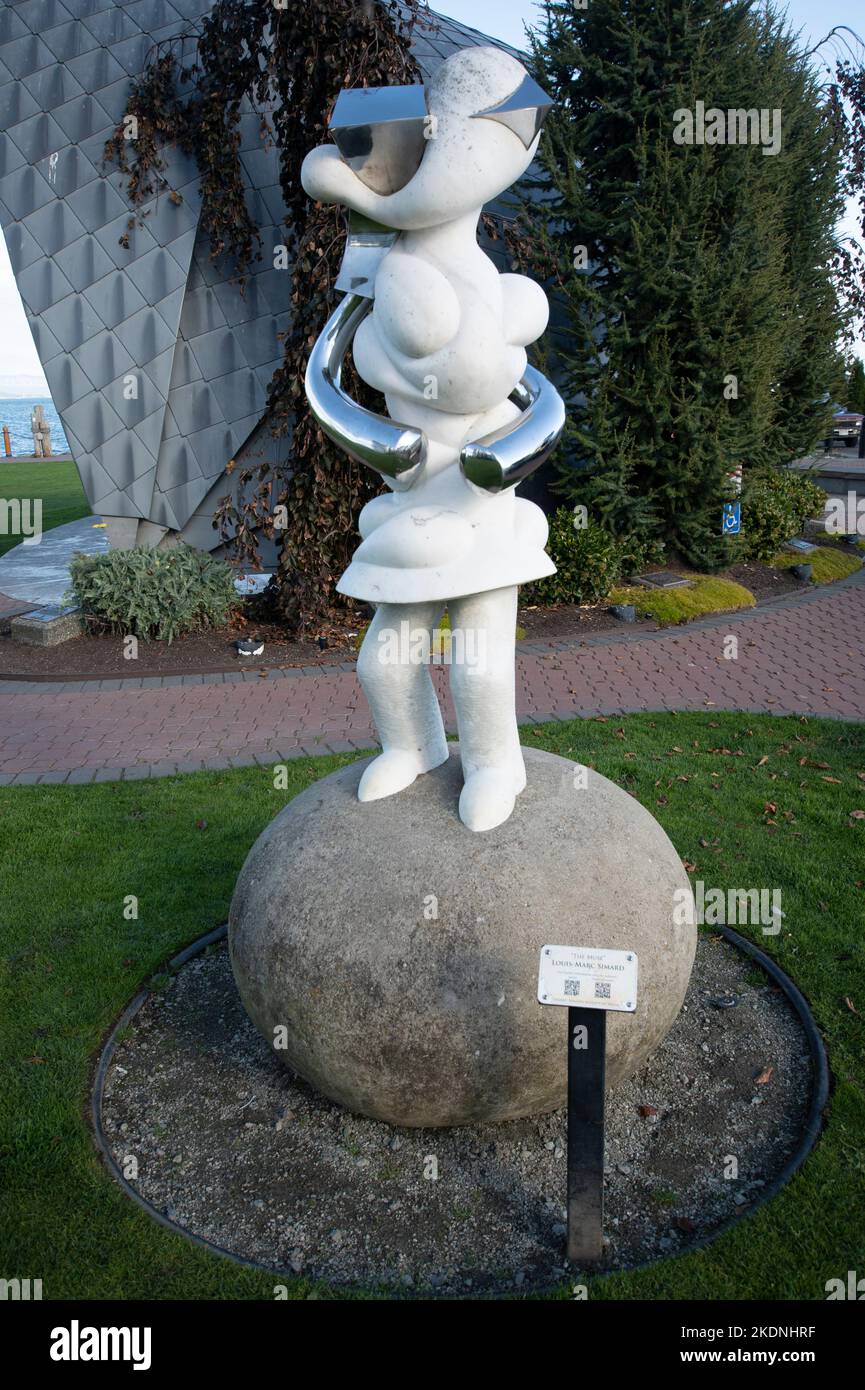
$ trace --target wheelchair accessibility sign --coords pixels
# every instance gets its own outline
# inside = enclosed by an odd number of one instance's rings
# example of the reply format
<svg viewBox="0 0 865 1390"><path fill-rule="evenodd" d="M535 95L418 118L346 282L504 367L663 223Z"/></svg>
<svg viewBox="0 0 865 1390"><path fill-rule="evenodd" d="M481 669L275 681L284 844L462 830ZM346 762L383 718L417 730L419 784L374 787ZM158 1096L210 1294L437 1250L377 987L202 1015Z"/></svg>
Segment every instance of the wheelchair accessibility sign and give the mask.
<svg viewBox="0 0 865 1390"><path fill-rule="evenodd" d="M722 526L722 535L735 535L741 533L741 502L736 501L723 503Z"/></svg>

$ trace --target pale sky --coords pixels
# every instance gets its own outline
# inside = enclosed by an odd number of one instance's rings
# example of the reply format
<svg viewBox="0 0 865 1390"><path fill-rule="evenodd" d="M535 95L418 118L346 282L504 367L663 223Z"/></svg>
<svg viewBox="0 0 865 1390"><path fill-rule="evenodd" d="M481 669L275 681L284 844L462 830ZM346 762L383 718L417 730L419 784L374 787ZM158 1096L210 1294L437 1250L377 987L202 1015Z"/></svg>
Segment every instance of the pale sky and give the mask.
<svg viewBox="0 0 865 1390"><path fill-rule="evenodd" d="M539 22L542 10L533 0L435 0L431 8L516 47L523 47L525 25ZM777 5L779 9L785 9L792 26L806 35L809 47L816 44L835 26L845 24L865 37L865 16L861 0L788 0Z"/></svg>
<svg viewBox="0 0 865 1390"><path fill-rule="evenodd" d="M42 376L42 371L15 284L4 239L0 236L0 376L25 374ZM541 9L531 0L437 0L433 8L489 35L517 47L524 46L525 25L538 19ZM787 12L792 24L803 31L809 45L816 44L833 26L846 24L865 36L865 18L861 0L788 0ZM845 222L845 230L855 231L855 223L849 217ZM860 345L859 353L865 357L865 346Z"/></svg>

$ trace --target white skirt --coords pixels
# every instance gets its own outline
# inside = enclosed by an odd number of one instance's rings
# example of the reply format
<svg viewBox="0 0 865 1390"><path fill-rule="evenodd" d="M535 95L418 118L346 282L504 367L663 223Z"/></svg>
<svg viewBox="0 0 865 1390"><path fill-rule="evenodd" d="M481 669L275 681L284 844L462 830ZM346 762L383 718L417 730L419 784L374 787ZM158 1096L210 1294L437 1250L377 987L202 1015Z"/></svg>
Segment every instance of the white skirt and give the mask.
<svg viewBox="0 0 865 1390"><path fill-rule="evenodd" d="M530 501L517 497L513 488L494 495L482 493L464 480L457 463L430 477L422 477L408 491L395 491L372 499L363 509L358 523L362 541L336 588L343 594L372 603L409 603L448 599L521 584L554 574L555 566L544 548L548 535L547 519L541 509Z"/></svg>

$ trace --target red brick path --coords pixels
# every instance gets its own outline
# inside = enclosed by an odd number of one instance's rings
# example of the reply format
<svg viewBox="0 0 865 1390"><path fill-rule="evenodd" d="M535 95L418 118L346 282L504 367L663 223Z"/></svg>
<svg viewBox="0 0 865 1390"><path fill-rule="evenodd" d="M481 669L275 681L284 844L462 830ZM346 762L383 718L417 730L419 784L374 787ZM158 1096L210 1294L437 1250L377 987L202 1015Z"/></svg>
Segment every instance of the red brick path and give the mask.
<svg viewBox="0 0 865 1390"><path fill-rule="evenodd" d="M351 666L272 672L266 679L249 672L220 676L94 682L66 685L0 681L0 782L91 781L121 776L137 777L254 762L273 763L299 754L371 747L375 740L366 703ZM826 715L865 720L865 574L864 570L851 582L800 601L774 603L743 616L729 615L670 632L546 646L522 644L518 662L518 710L522 721L651 710L718 709ZM450 724L453 720L445 670L435 672ZM725 635L738 637L738 659L724 659Z"/></svg>

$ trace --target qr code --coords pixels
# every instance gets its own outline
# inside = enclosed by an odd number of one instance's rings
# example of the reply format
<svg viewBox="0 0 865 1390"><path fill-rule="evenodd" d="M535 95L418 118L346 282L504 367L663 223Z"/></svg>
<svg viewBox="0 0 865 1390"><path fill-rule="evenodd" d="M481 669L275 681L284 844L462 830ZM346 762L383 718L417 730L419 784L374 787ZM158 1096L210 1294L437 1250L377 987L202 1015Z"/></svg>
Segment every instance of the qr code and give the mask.
<svg viewBox="0 0 865 1390"><path fill-rule="evenodd" d="M564 995L577 996L580 994L580 979L565 979L564 984Z"/></svg>
<svg viewBox="0 0 865 1390"><path fill-rule="evenodd" d="M598 999L609 999L611 996L611 982L596 981L594 985L594 996Z"/></svg>

